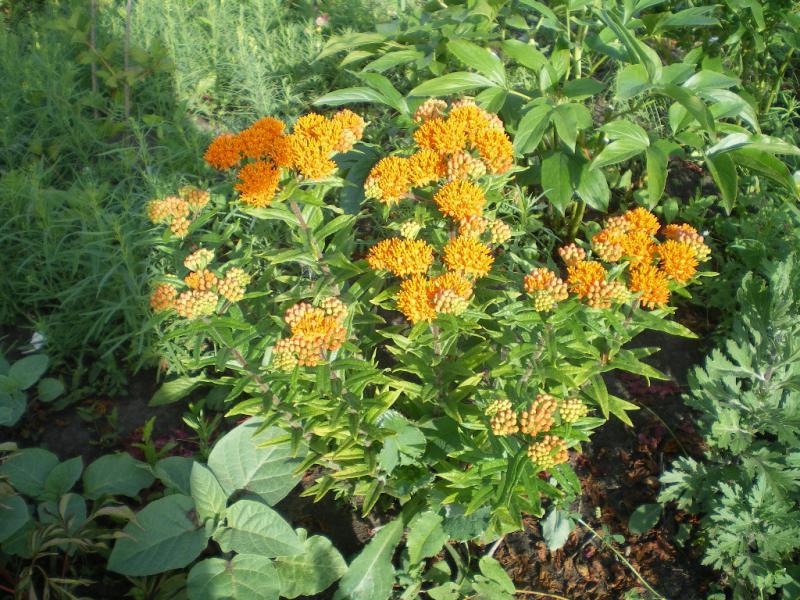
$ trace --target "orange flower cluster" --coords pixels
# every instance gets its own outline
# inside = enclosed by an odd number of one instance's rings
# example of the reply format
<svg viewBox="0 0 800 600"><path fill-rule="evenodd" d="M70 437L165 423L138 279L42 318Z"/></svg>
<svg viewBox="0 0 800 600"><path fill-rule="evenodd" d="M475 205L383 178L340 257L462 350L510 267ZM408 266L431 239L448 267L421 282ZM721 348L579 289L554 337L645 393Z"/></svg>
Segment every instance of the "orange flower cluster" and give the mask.
<svg viewBox="0 0 800 600"><path fill-rule="evenodd" d="M519 433L533 438L528 448L528 456L542 472L569 459L565 440L558 436L548 433L554 428L557 414L562 424L573 423L586 414L587 408L575 397L560 402L548 393L539 393L527 410L523 410L519 416L508 399L499 399L492 401L483 412L489 419L489 425L493 434L499 436L513 435Z"/></svg>
<svg viewBox="0 0 800 600"><path fill-rule="evenodd" d="M172 284L162 284L156 287L150 299L151 308L156 312L160 312L174 309L180 317L191 319L214 314L221 296L229 302L238 302L242 298L251 278L241 269L236 267L228 268L222 277L207 268L214 258L214 253L203 247L186 256L183 264L189 272L184 278L183 282L188 289L179 294L177 289Z"/></svg>
<svg viewBox="0 0 800 600"><path fill-rule="evenodd" d="M432 279L428 279L421 275L416 275L402 282L396 299L398 309L413 323L433 320L437 314L447 314L460 315L465 311L473 293L473 287L471 282L460 274L453 272L447 272Z"/></svg>
<svg viewBox="0 0 800 600"><path fill-rule="evenodd" d="M336 165L331 158L335 153L347 152L362 138L365 122L361 117L351 111L344 109L330 118L314 113L307 114L299 118L290 134L285 133L283 122L271 117L262 118L246 129L237 134L222 134L211 143L204 156L206 162L217 169L225 170L237 167L245 160L251 160L238 171L239 182L236 186L242 202L254 207L264 207L269 205L277 192L283 169L293 169L301 176L308 179L322 179L332 176L336 170Z"/></svg>
<svg viewBox="0 0 800 600"><path fill-rule="evenodd" d="M585 250L574 244L559 248L559 254L567 267L567 285L569 290L594 308L605 308L627 301L632 293L638 294L641 305L650 309L667 304L670 296L670 280L682 286L693 278L700 262L708 257L710 252L695 229L687 225L670 225L662 230L666 241L656 239L661 226L656 216L644 208L636 208L621 215L607 219L605 227L592 237L591 246L594 254L599 261L589 259ZM622 278L611 281L608 269L600 262L611 263L625 262ZM526 292L537 288L529 275L525 282Z"/></svg>
<svg viewBox="0 0 800 600"><path fill-rule="evenodd" d="M421 124L413 134L419 150L408 158L396 157L387 157L378 162L369 174L365 182L365 195L386 204L395 204L405 197L413 197L410 192L413 188L425 186L443 179L450 181L478 179L489 173L498 174L507 172L513 164L513 146L499 118L479 107L472 100L464 100L454 103L449 110L446 102L438 99L429 99L418 108L414 115L415 121Z"/></svg>
<svg viewBox="0 0 800 600"><path fill-rule="evenodd" d="M555 307L557 303L568 298L567 284L553 272L545 268L536 268L529 274L525 276L523 283L525 291L533 297L535 310L541 312L551 310Z"/></svg>
<svg viewBox="0 0 800 600"><path fill-rule="evenodd" d="M280 340L274 345L272 361L274 366L280 370L289 371L298 366L317 366L324 358L324 353L338 350L342 345L346 337L345 319L347 315L347 307L337 297L330 297L322 300L317 308L307 303L299 303L289 308L284 315L284 320L291 330L291 336Z"/></svg>
<svg viewBox="0 0 800 600"><path fill-rule="evenodd" d="M425 274L433 263L433 247L425 241L396 238L389 238L381 241L370 249L367 256L368 263L371 268L377 270L386 270L397 276L402 277Z"/></svg>

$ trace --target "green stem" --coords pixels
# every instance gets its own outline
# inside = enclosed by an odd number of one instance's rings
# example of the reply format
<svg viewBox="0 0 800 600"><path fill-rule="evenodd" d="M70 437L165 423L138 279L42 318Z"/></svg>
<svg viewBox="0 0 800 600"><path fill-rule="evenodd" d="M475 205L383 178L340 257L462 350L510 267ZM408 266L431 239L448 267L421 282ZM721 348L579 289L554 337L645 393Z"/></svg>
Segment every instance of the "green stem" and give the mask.
<svg viewBox="0 0 800 600"><path fill-rule="evenodd" d="M586 206L585 202L582 200L578 200L574 205L574 211L569 226L567 240L570 241L574 240L584 215Z"/></svg>
<svg viewBox="0 0 800 600"><path fill-rule="evenodd" d="M660 600L668 600L656 591L618 550L602 536L590 526L581 519L577 519L579 523L587 529L615 554L617 558L627 566L630 570L650 593Z"/></svg>

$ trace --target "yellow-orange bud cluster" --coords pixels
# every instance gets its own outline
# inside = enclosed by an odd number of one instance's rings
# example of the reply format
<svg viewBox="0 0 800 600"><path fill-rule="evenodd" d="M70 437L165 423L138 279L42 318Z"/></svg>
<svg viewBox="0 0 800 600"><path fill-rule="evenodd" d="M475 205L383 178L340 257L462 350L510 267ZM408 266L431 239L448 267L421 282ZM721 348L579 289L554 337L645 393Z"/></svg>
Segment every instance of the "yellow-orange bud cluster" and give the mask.
<svg viewBox="0 0 800 600"><path fill-rule="evenodd" d="M318 308L306 303L298 303L286 311L284 318L291 331L291 336L280 340L274 345L272 361L274 366L281 370L290 370L297 366L316 366L323 360L325 352L339 350L346 337L346 330L343 323L347 313L346 306L337 298L324 298Z"/></svg>
<svg viewBox="0 0 800 600"><path fill-rule="evenodd" d="M552 427L554 423L553 416L558 405L557 400L552 396L546 393L542 393L537 396L529 408L521 413L519 418L520 422L520 431L531 436L535 436L540 433L549 431Z"/></svg>
<svg viewBox="0 0 800 600"><path fill-rule="evenodd" d="M536 268L529 274L525 276L523 283L525 291L532 296L534 303L534 309L540 312L551 310L555 307L558 302L565 300L568 296L567 284L553 272L545 268Z"/></svg>
<svg viewBox="0 0 800 600"><path fill-rule="evenodd" d="M510 226L503 221L495 219L490 222L489 225L490 242L496 245L502 244L510 239L512 234Z"/></svg>
<svg viewBox="0 0 800 600"><path fill-rule="evenodd" d="M538 466L541 471L546 471L559 464L567 462L568 458L568 453L566 443L562 438L551 435L545 435L542 440L531 444L528 449L528 456L530 460Z"/></svg>
<svg viewBox="0 0 800 600"><path fill-rule="evenodd" d="M571 266L581 261L585 260L586 256L585 250L573 243L559 248L558 253L562 260L567 266Z"/></svg>
<svg viewBox="0 0 800 600"><path fill-rule="evenodd" d="M588 410L587 406L577 398L567 398L560 403L559 412L561 419L564 423L574 423L587 414Z"/></svg>
<svg viewBox="0 0 800 600"><path fill-rule="evenodd" d="M150 306L154 312L160 312L168 310L174 307L175 300L177 296L177 291L173 285L167 284L161 284L156 287L150 298Z"/></svg>
<svg viewBox="0 0 800 600"><path fill-rule="evenodd" d="M184 260L184 266L191 271L198 271L203 269L213 261L214 255L212 251L204 248L200 248L187 256Z"/></svg>
<svg viewBox="0 0 800 600"><path fill-rule="evenodd" d="M217 294L211 291L203 291L191 289L180 294L176 300L174 307L178 315L183 318L192 319L213 314L216 309L218 298Z"/></svg>
<svg viewBox="0 0 800 600"><path fill-rule="evenodd" d="M489 404L485 411L485 415L490 417L490 426L493 433L498 436L510 435L519 432L516 413L513 409L511 402L506 399L498 399Z"/></svg>
<svg viewBox="0 0 800 600"><path fill-rule="evenodd" d="M243 298L247 286L250 282L250 277L243 269L234 267L227 270L224 277L218 282L217 289L219 294L231 302L237 302Z"/></svg>
<svg viewBox="0 0 800 600"><path fill-rule="evenodd" d="M474 238L478 238L486 231L488 224L488 220L481 216L470 216L459 220L459 224L458 231L461 236Z"/></svg>

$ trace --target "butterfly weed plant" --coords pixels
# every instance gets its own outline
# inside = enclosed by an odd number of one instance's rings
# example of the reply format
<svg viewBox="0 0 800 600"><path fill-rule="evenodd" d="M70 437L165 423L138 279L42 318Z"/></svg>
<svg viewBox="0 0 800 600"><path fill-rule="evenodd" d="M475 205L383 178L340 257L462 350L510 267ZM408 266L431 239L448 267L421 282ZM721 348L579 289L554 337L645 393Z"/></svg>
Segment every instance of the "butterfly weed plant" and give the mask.
<svg viewBox="0 0 800 600"><path fill-rule="evenodd" d="M516 171L514 146L500 119L469 100L430 99L419 106L410 125L399 129L394 148L380 148L381 157L362 177L366 201L357 214L347 214L340 205L352 177L349 157L363 150L364 119L347 108L329 116L312 113L299 118L289 133L281 121L267 117L236 134L222 134L204 155L209 165L233 174L235 189L189 190L150 203L148 213L163 229L162 250L169 268L154 284L152 303L168 367L179 376L164 383L157 401L176 400L198 386L216 386L225 392L230 415L257 415L287 431L284 439L305 450L298 471L316 467L317 479L303 492L318 499L331 492L360 504L364 513L399 503L407 516L426 511L441 514L448 535L466 518L478 520L467 536L492 538L521 528L522 513L543 515L543 500L568 503L581 489L569 460L612 415L630 424L627 412L637 407L607 392L604 374L618 369L657 378L663 375L642 360L657 349L625 347L634 336L649 328L689 337L690 331L670 320L670 299L695 281L709 252L700 235L688 225L665 225L642 207L581 228L586 234L555 252L537 246L519 191L509 180Z"/></svg>

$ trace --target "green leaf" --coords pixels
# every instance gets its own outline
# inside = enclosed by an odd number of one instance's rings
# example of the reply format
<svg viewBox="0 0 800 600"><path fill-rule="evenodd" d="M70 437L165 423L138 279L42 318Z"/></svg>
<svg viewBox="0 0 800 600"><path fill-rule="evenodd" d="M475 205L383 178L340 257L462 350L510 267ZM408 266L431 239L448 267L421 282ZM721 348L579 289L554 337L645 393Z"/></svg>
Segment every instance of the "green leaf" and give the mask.
<svg viewBox="0 0 800 600"><path fill-rule="evenodd" d="M762 151L774 154L781 154L800 155L800 148L776 138L763 135L753 135L745 133L734 133L727 136L706 151L706 156L715 156L724 153L743 148Z"/></svg>
<svg viewBox="0 0 800 600"><path fill-rule="evenodd" d="M384 34L368 32L369 33L350 33L338 36L331 37L315 60L320 60L328 56L344 51L350 51L368 45L379 44L385 41L386 37Z"/></svg>
<svg viewBox="0 0 800 600"><path fill-rule="evenodd" d="M394 570L392 564L392 557L403 532L403 523L401 519L396 519L383 527L351 563L347 571L342 578L335 598L342 600L387 600L391 595L394 579Z"/></svg>
<svg viewBox="0 0 800 600"><path fill-rule="evenodd" d="M135 497L141 489L148 487L153 483L154 479L146 464L136 460L126 453L103 455L88 466L83 475L83 484L84 494L87 498L95 500L105 495L111 496L120 495Z"/></svg>
<svg viewBox="0 0 800 600"><path fill-rule="evenodd" d="M458 541L468 541L481 537L488 527L490 519L490 513L489 508L485 506L477 510L470 514L466 514L465 508L460 505L447 505L445 508L446 514L443 526L448 538Z"/></svg>
<svg viewBox="0 0 800 600"><path fill-rule="evenodd" d="M551 117L560 140L574 153L578 130L578 123L575 112L572 111L569 104L560 104L553 111Z"/></svg>
<svg viewBox="0 0 800 600"><path fill-rule="evenodd" d="M573 523L569 517L569 513L553 508L542 522L542 535L549 550L553 551L561 548L566 542L573 527Z"/></svg>
<svg viewBox="0 0 800 600"><path fill-rule="evenodd" d="M38 498L42 496L45 490L45 483L48 475L59 463L58 459L52 452L39 448L30 448L15 452L0 465L0 476L5 477L15 490L27 496Z"/></svg>
<svg viewBox="0 0 800 600"><path fill-rule="evenodd" d="M783 186L796 198L798 194L797 189L793 178L786 164L772 155L763 151L749 148L743 148L731 152L732 156L738 165L742 166L768 178Z"/></svg>
<svg viewBox="0 0 800 600"><path fill-rule="evenodd" d="M502 41L502 48L504 53L521 65L537 73L541 70L548 61L544 54L538 50L533 45L514 39Z"/></svg>
<svg viewBox="0 0 800 600"><path fill-rule="evenodd" d="M190 476L195 462L191 457L175 456L170 456L158 461L155 466L154 471L157 478L168 488L186 495L191 495Z"/></svg>
<svg viewBox="0 0 800 600"><path fill-rule="evenodd" d="M606 134L610 140L626 140L638 144L643 148L649 146L650 140L646 131L640 126L630 121L624 120L617 120L605 124L601 128Z"/></svg>
<svg viewBox="0 0 800 600"><path fill-rule="evenodd" d="M475 98L477 104L489 112L499 113L503 107L507 98L508 94L507 90L501 87L491 87L485 89L478 94Z"/></svg>
<svg viewBox="0 0 800 600"><path fill-rule="evenodd" d="M690 27L707 27L719 25L719 21L712 15L716 7L714 6L707 6L705 7L693 7L685 9L673 14L669 14L659 21L654 30L655 34L670 29Z"/></svg>
<svg viewBox="0 0 800 600"><path fill-rule="evenodd" d="M628 411L637 410L640 408L639 407L614 395L608 395L608 409L611 414L619 418L624 423L629 426L633 426L633 423L627 413Z"/></svg>
<svg viewBox="0 0 800 600"><path fill-rule="evenodd" d="M671 84L659 87L662 93L673 99L686 109L691 116L707 131L711 132L715 132L715 125L713 116L705 103L692 92L684 88Z"/></svg>
<svg viewBox="0 0 800 600"><path fill-rule="evenodd" d="M365 72L358 75L369 87L379 92L385 98L388 105L394 108L404 115L409 112L407 104L404 98L397 90L388 78L380 74Z"/></svg>
<svg viewBox="0 0 800 600"><path fill-rule="evenodd" d="M295 556L277 558L274 563L280 583L280 597L295 598L299 596L310 596L321 593L333 583L342 577L347 570L347 565L341 554L326 537L319 536L312 536L304 541L304 548L303 553Z"/></svg>
<svg viewBox="0 0 800 600"><path fill-rule="evenodd" d="M626 139L620 139L610 143L596 156L592 162L592 168L596 169L626 161L641 154L648 147L637 140Z"/></svg>
<svg viewBox="0 0 800 600"><path fill-rule="evenodd" d="M362 71L372 71L381 73L398 66L422 59L424 57L424 53L420 51L411 49L399 50L382 54L380 57L364 66Z"/></svg>
<svg viewBox="0 0 800 600"><path fill-rule="evenodd" d="M41 402L48 403L54 400L64 393L65 387L62 381L52 378L43 378L38 382L37 389L38 397Z"/></svg>
<svg viewBox="0 0 800 600"><path fill-rule="evenodd" d="M495 559L489 556L484 555L479 561L479 568L481 573L488 579L496 583L501 587L502 591L508 594L514 594L516 589L513 582L501 564Z"/></svg>
<svg viewBox="0 0 800 600"><path fill-rule="evenodd" d="M340 89L323 95L314 101L314 105L328 105L335 106L346 105L356 103L373 103L386 105L394 108L392 101L380 92L369 87L360 86L362 87L352 87Z"/></svg>
<svg viewBox="0 0 800 600"><path fill-rule="evenodd" d="M11 427L15 425L25 412L27 405L26 397L24 393L16 391L9 392L0 392L0 426Z"/></svg>
<svg viewBox="0 0 800 600"><path fill-rule="evenodd" d="M206 559L196 564L189 573L186 583L189 600L278 600L280 596L280 589L276 570L271 560L266 557L248 554L238 554L230 560L215 558Z"/></svg>
<svg viewBox="0 0 800 600"><path fill-rule="evenodd" d="M149 402L149 406L160 406L173 403L184 398L190 394L197 386L206 381L205 377L192 377L184 376L166 382L158 389Z"/></svg>
<svg viewBox="0 0 800 600"><path fill-rule="evenodd" d="M619 98L625 100L632 98L644 91L651 86L648 72L644 65L640 64L627 65L618 72L616 82L616 91Z"/></svg>
<svg viewBox="0 0 800 600"><path fill-rule="evenodd" d="M682 86L688 88L694 91L699 91L709 89L725 89L740 85L740 79L729 76L719 72L704 69L696 73L683 83Z"/></svg>
<svg viewBox="0 0 800 600"><path fill-rule="evenodd" d="M495 84L491 80L477 73L463 72L455 72L426 81L411 90L409 96L423 97L438 96L445 96L479 88L491 87Z"/></svg>
<svg viewBox="0 0 800 600"><path fill-rule="evenodd" d="M61 463L52 469L45 480L43 497L50 499L55 500L62 496L71 490L80 477L83 467L83 462L82 457L78 456Z"/></svg>
<svg viewBox="0 0 800 600"><path fill-rule="evenodd" d="M460 39L451 39L447 44L448 50L459 60L466 66L473 68L499 86L505 86L506 82L506 74L501 60L489 50L476 45L468 41Z"/></svg>
<svg viewBox="0 0 800 600"><path fill-rule="evenodd" d="M631 515L628 524L628 528L631 533L638 534L643 534L657 524L661 516L662 508L660 504L652 503L654 504L644 504L637 507Z"/></svg>
<svg viewBox="0 0 800 600"><path fill-rule="evenodd" d="M566 154L560 151L551 152L542 162L541 169L541 181L542 187L546 196L558 211L563 215L572 198L573 192L573 188L569 166L569 160Z"/></svg>
<svg viewBox="0 0 800 600"><path fill-rule="evenodd" d="M720 154L716 156L706 156L706 163L713 178L721 193L723 205L729 215L732 211L738 191L738 176L735 163L729 154Z"/></svg>
<svg viewBox="0 0 800 600"><path fill-rule="evenodd" d="M447 536L442 527L443 517L431 511L427 511L418 514L410 521L407 541L407 546L410 563L415 564L426 558L436 555L442 548L447 540Z"/></svg>
<svg viewBox="0 0 800 600"><path fill-rule="evenodd" d="M604 84L594 79L588 78L571 80L564 84L563 89L564 95L572 99L579 100L584 99L599 93L605 88Z"/></svg>
<svg viewBox="0 0 800 600"><path fill-rule="evenodd" d="M13 364L9 369L8 376L15 381L19 389L25 390L35 384L46 371L48 366L49 360L47 356L41 355L32 355L23 358Z"/></svg>
<svg viewBox="0 0 800 600"><path fill-rule="evenodd" d="M667 175L668 157L667 153L658 144L647 147L646 152L647 188L648 192L649 208L655 207L661 198L665 189Z"/></svg>
<svg viewBox="0 0 800 600"><path fill-rule="evenodd" d="M191 495L195 501L197 513L201 524L210 518L216 518L224 512L227 504L227 496L219 482L209 468L196 462L192 466L190 477L190 483Z"/></svg>
<svg viewBox="0 0 800 600"><path fill-rule="evenodd" d="M256 554L269 557L298 555L303 552L303 544L289 524L273 509L259 501L244 499L238 501L226 509L224 515L225 525L214 534L214 538L220 545L223 552L231 552Z"/></svg>
<svg viewBox="0 0 800 600"><path fill-rule="evenodd" d="M550 116L553 110L551 106L547 104L540 104L532 108L525 113L521 119L516 133L514 137L514 145L516 150L522 154L526 154L535 150L539 144L550 123Z"/></svg>
<svg viewBox="0 0 800 600"><path fill-rule="evenodd" d="M584 162L581 167L578 184L576 191L578 195L587 205L596 210L604 212L608 210L610 196L610 192L606 178L601 169L592 169L592 164L588 162Z"/></svg>
<svg viewBox="0 0 800 600"><path fill-rule="evenodd" d="M563 25L559 22L558 18L554 12L546 5L536 0L520 0L521 3L531 8L540 14L545 18L544 24L548 27L553 29L560 30L564 29Z"/></svg>
<svg viewBox="0 0 800 600"><path fill-rule="evenodd" d="M128 523L123 530L124 536L117 539L108 561L109 570L129 576L148 576L187 566L205 549L208 541L204 528L198 528L191 518L194 511L194 503L192 499L180 494L173 494L157 500L149 504L136 515L136 519Z"/></svg>
<svg viewBox="0 0 800 600"><path fill-rule="evenodd" d="M306 450L304 445L300 450L298 457L294 457L290 441L266 445L272 440L287 436L284 431L276 427L270 427L258 432L263 420L253 418L233 429L216 444L209 457L208 465L228 497L238 490L248 491L260 497L270 505L274 505L288 494L300 480L300 476L293 473L301 463Z"/></svg>
<svg viewBox="0 0 800 600"><path fill-rule="evenodd" d="M24 526L30 519L30 513L27 504L20 494L0 497L0 542L4 542Z"/></svg>

